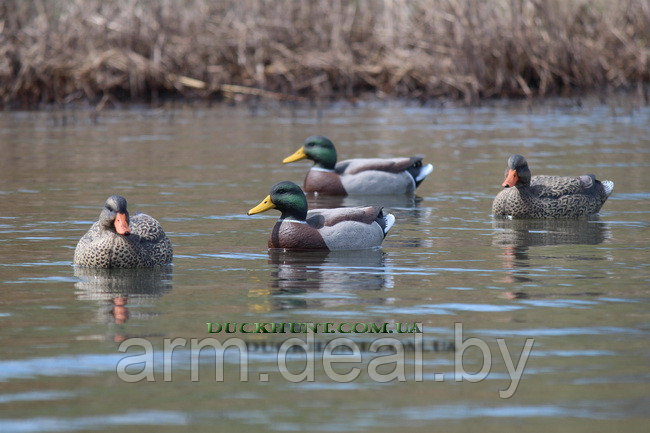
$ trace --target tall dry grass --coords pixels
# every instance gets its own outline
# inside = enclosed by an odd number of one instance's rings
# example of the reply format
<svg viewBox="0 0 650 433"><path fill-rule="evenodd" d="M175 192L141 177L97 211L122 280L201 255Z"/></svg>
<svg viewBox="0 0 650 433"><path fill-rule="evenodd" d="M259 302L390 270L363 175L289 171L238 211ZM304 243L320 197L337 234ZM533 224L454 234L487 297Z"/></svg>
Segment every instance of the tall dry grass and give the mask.
<svg viewBox="0 0 650 433"><path fill-rule="evenodd" d="M107 98L146 99L165 93L192 93L206 96L221 92L244 92L248 89L229 85L249 86L284 95L315 97L352 97L368 91L384 95L426 98L440 96L459 98L469 102L488 97L549 95L573 91L644 86L649 82L650 7L647 0L355 0L226 0L220 1L198 0L1 0L0 5L0 102L26 104Z"/></svg>

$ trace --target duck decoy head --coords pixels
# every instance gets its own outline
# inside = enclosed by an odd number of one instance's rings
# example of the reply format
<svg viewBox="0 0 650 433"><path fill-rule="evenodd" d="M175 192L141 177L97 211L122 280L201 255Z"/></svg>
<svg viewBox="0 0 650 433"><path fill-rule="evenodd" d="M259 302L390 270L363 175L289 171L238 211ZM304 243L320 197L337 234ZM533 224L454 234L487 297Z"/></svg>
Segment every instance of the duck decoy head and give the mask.
<svg viewBox="0 0 650 433"><path fill-rule="evenodd" d="M531 175L526 159L522 156L517 154L513 154L508 158L506 171L505 172L505 179L502 184L503 187L513 187L517 185L530 185Z"/></svg>
<svg viewBox="0 0 650 433"><path fill-rule="evenodd" d="M127 202L124 197L117 195L113 195L107 199L100 215L100 221L102 226L106 229L113 230L121 235L129 235L131 232L129 225L129 214L127 210Z"/></svg>
<svg viewBox="0 0 650 433"><path fill-rule="evenodd" d="M307 210L307 203L305 195L301 188L293 182L284 181L276 184L270 189L270 194L266 197L256 206L248 211L247 214L251 215L263 212L274 208L279 210L282 214L281 218L290 218L302 221L306 220Z"/></svg>
<svg viewBox="0 0 650 433"><path fill-rule="evenodd" d="M330 169L334 169L337 159L336 150L331 140L324 136L317 135L308 137L304 142L303 146L291 155L287 157L283 160L283 163L288 163L304 159L309 159L314 161L315 165L322 168Z"/></svg>

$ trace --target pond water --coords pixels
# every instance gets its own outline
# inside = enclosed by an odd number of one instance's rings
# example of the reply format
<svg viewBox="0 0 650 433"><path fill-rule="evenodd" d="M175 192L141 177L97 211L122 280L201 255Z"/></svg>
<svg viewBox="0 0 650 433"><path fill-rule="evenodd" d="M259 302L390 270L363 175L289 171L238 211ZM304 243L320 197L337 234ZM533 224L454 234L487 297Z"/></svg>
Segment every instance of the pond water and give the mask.
<svg viewBox="0 0 650 433"><path fill-rule="evenodd" d="M596 429L639 431L648 426L650 402L650 108L627 109L561 100L534 106L510 104L478 108L427 108L398 104L332 107L324 110L264 107L254 110L229 107L113 110L94 117L87 111L2 112L0 123L0 432L97 431L340 431L430 431L433 425L447 431L592 431ZM271 184L284 179L301 183L309 163L280 164L308 136L319 133L334 139L340 158L421 154L436 167L414 196L311 199L310 206L380 204L396 216L396 223L379 250L323 254L267 252L267 236L278 214L271 211L251 217L244 213L267 195ZM525 154L534 174L578 175L592 173L617 183L598 219L568 222L492 221L491 202L501 184L508 154ZM172 269L116 273L75 271L71 263L76 242L97 218L104 200L114 192L126 196L131 212L146 212L161 221L174 246L175 257ZM309 338L304 334L208 334L206 322L359 323L422 323L422 352L405 350L405 381L378 382L371 374L370 363L389 353L373 353L368 346L380 336L416 343L417 335L315 334L311 353L315 355L314 379L294 383L281 374L273 347L290 337ZM461 342L474 337L484 341L491 358L491 370L481 382L456 381L455 323L463 324ZM240 381L237 351L227 349L222 383L215 380L215 354L202 351L197 370L192 368L190 338L239 338L249 344L248 381ZM359 344L362 361L335 366L341 374L356 366L361 371L356 379L337 383L326 373L317 346L342 335ZM154 348L154 381L126 382L116 374L119 360L142 353L140 345L122 353L117 348L132 338L145 338ZM503 339L516 367L526 339L535 339L520 382L512 398L499 398L512 381L497 338ZM163 340L173 338L188 339L172 356L172 381L164 381ZM463 368L472 374L481 369L486 358L477 346L464 352ZM297 375L306 365L298 352L288 355L288 370ZM398 363L379 368L386 376Z"/></svg>

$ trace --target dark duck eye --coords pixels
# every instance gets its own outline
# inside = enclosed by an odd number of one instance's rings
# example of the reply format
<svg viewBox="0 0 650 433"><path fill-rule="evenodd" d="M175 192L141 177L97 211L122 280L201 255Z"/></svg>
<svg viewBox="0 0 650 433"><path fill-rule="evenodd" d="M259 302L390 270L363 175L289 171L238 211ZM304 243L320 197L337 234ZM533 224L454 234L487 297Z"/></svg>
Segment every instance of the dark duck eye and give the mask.
<svg viewBox="0 0 650 433"><path fill-rule="evenodd" d="M414 168L418 168L422 166L422 162L420 161L418 161L414 163L413 166Z"/></svg>

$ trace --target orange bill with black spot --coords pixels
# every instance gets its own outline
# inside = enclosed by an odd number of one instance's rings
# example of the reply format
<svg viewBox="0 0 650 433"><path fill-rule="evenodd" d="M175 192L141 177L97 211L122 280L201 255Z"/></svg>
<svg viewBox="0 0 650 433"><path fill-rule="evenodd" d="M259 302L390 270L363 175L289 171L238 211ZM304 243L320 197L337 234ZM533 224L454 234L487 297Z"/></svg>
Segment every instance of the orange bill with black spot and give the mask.
<svg viewBox="0 0 650 433"><path fill-rule="evenodd" d="M503 183L502 184L503 187L514 187L517 183L519 180L519 178L517 174L517 171L513 169L509 169L505 179Z"/></svg>
<svg viewBox="0 0 650 433"><path fill-rule="evenodd" d="M118 234L122 235L126 235L130 234L130 228L128 223L127 216L125 213L117 213L116 216L114 223L115 229Z"/></svg>

